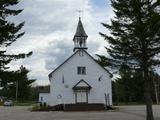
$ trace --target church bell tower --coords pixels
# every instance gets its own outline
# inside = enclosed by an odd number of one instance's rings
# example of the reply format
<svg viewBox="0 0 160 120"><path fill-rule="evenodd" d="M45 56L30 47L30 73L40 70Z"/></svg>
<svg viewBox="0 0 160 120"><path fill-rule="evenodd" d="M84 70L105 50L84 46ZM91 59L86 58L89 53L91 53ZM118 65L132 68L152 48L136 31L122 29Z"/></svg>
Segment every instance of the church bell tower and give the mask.
<svg viewBox="0 0 160 120"><path fill-rule="evenodd" d="M74 47L73 51L75 52L77 50L82 49L87 50L88 49L86 45L86 41L88 37L88 36L85 31L80 17L79 16L79 20L75 35L74 36L73 40L74 42Z"/></svg>

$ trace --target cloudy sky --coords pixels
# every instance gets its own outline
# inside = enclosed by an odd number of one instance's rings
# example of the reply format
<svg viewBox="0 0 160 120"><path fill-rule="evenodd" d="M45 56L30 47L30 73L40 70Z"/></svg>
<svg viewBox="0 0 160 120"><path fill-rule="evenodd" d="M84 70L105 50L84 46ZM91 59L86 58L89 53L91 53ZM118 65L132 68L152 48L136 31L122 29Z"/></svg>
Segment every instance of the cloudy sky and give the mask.
<svg viewBox="0 0 160 120"><path fill-rule="evenodd" d="M85 30L89 37L87 41L88 43L88 52L93 56L98 53L99 54L106 54L104 47L106 43L100 36L97 32L106 32L100 23L102 22L109 23L113 15L112 9L110 5L110 0L22 0L16 8L21 8L25 10L18 16L10 18L13 21L18 22L25 21L25 25L23 29L26 33L23 37L18 40L10 47L8 49L9 52L17 53L33 51L33 55L29 58L22 60L15 61L11 63L11 69L16 69L20 67L20 65L24 65L28 69L31 71L28 77L37 79L36 83L40 85L49 83L48 78L48 74L52 71L73 53L73 42L72 40L75 33L78 21L78 16L80 15L76 11L80 9L84 11L81 15Z"/></svg>

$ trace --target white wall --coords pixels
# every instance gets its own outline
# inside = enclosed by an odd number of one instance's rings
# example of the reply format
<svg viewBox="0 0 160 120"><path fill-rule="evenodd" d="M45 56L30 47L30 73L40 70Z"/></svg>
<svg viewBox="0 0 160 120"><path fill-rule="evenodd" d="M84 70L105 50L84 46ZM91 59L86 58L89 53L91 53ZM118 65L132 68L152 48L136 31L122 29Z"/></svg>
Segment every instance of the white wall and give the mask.
<svg viewBox="0 0 160 120"><path fill-rule="evenodd" d="M46 103L48 106L50 102L49 103L50 99L50 93L40 93L39 96L39 102L44 103ZM43 100L41 100L41 97L43 97Z"/></svg>
<svg viewBox="0 0 160 120"><path fill-rule="evenodd" d="M92 88L90 91L88 98L88 102L91 103L104 103L105 105L105 93L110 95L110 103L112 106L112 98L111 85L111 81L110 74L97 64L91 57L86 54L88 53L83 52L83 56L79 56L79 52L76 54L69 60L53 73L52 74L51 83L51 87L50 103L48 104L53 105L54 105L62 103L68 104L73 103L75 103L75 97L74 93L72 89L75 84L76 84L82 79L88 83ZM85 66L86 68L86 75L78 75L77 72L77 67L80 66ZM103 76L100 83L99 80L98 80L100 76L102 76L103 74ZM64 85L63 82L63 77L64 79ZM65 87L68 86L68 88Z"/></svg>

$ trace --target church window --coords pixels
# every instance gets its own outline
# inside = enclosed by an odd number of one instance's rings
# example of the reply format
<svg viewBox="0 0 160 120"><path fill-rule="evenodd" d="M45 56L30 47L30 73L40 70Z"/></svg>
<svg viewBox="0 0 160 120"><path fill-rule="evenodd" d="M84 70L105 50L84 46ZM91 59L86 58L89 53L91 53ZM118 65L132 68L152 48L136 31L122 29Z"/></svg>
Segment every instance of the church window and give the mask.
<svg viewBox="0 0 160 120"><path fill-rule="evenodd" d="M81 66L77 67L77 74L81 75L85 75L86 73L86 67L82 67Z"/></svg>
<svg viewBox="0 0 160 120"><path fill-rule="evenodd" d="M43 97L41 97L41 101L43 101Z"/></svg>

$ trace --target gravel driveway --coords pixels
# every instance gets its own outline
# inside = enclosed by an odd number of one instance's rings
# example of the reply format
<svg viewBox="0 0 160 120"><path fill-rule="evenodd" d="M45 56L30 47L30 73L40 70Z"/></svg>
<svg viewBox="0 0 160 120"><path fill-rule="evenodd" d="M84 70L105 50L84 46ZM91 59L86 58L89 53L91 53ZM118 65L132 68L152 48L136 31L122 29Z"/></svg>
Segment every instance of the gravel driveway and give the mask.
<svg viewBox="0 0 160 120"><path fill-rule="evenodd" d="M143 106L119 106L120 110L117 112L31 112L27 109L29 109L29 107L0 107L0 120L145 120L145 107ZM160 106L153 106L154 110L155 120L160 120Z"/></svg>

